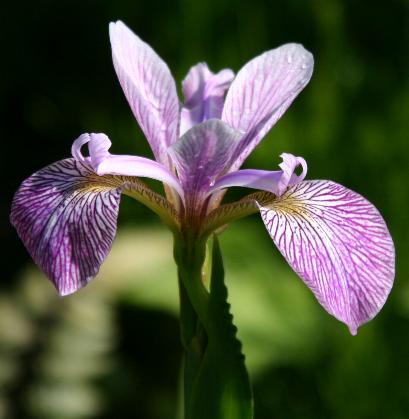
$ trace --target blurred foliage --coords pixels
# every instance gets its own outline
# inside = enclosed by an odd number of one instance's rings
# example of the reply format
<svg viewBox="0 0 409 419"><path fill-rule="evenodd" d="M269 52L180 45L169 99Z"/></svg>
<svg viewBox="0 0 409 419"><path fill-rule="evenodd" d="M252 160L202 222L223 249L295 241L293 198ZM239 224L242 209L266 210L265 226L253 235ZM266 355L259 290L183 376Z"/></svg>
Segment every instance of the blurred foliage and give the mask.
<svg viewBox="0 0 409 419"><path fill-rule="evenodd" d="M34 171L69 154L71 143L81 132L106 132L113 140L113 152L152 155L120 90L111 62L107 23L120 18L160 53L179 82L193 63L206 60L213 71L227 66L237 71L246 61L265 50L290 41L302 42L316 57L315 73L308 86L246 163L248 167L274 169L283 150L305 157L309 165L309 179L329 178L363 194L380 209L390 228L397 248L397 273L395 286L381 314L352 338L345 327L327 315L277 254L257 216L229 227L221 237L233 310L255 388L256 418L361 418L408 418L409 392L405 379L409 366L409 258L404 256L409 250L408 136L409 128L409 4L407 0L360 2L349 0L276 1L260 0L237 2L230 0L147 2L121 0L58 1L40 0L33 2L6 2L2 7L1 38L3 62L0 81L0 133L3 148L0 159L4 187L0 204L0 238L3 246L0 309L0 418L78 419L83 418L132 418L153 419L177 417L181 356L177 320L177 292L170 234L156 225L157 219L144 207L124 198L119 221L120 235L97 280L75 296L59 299L31 262L8 221L10 201L20 182ZM242 192L233 189L227 199L238 198Z"/></svg>

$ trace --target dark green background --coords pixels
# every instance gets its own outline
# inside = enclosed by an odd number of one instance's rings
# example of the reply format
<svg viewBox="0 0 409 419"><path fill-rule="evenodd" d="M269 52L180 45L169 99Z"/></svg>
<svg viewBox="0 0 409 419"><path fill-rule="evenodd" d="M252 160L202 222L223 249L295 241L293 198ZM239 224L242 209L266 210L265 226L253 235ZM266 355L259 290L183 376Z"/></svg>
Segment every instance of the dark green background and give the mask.
<svg viewBox="0 0 409 419"><path fill-rule="evenodd" d="M100 299L96 316L79 322L84 335L59 306L68 305L47 292L39 304L31 306L30 299L23 291L29 258L7 219L13 193L24 178L49 163L69 156L72 141L82 132L105 132L111 137L114 153L151 155L124 98L112 66L108 36L108 21L121 19L154 48L169 65L178 84L193 63L205 60L214 71L227 67L236 71L252 57L286 42L300 42L314 54L316 65L312 81L246 163L250 167L276 169L282 151L304 156L309 165L308 179L332 179L366 196L379 208L390 228L397 249L397 272L395 285L382 313L352 338L343 325L325 315L307 291L301 296L316 315L312 329L302 338L301 356L287 356L287 347L278 341L270 348L273 355L253 377L257 419L272 418L369 418L405 419L409 417L409 282L408 189L409 113L409 1L401 0L383 2L326 0L306 1L159 1L46 1L8 3L1 8L0 38L1 42L0 118L2 186L0 229L2 252L2 271L0 312L0 390L0 418L175 418L181 357L176 317L163 310L139 304L135 299L124 297L126 290L108 301ZM259 280L254 287L262 287L275 278L275 264L280 264L280 272L288 270L264 233L257 215L246 223L236 225L222 237L230 283L235 283L229 267L246 265ZM107 320L103 362L87 375L79 371L68 376L50 375L44 362L54 359L57 365L65 365L66 359L53 354L54 336L67 336L64 347L74 365L86 356L93 360L91 333L103 333L105 316ZM139 205L124 200L120 216L120 232L133 226L156 229L157 219ZM288 294L271 296L272 307L279 302L289 317L299 306ZM21 332L20 341L9 342L13 330ZM29 324L27 333L18 321L22 315ZM55 395L57 409L44 408ZM93 393L94 405L81 396ZM171 274L166 280L177 286ZM243 231L252 232L247 242ZM256 309L248 304L248 313ZM286 320L278 315L278 323ZM80 346L89 339L90 345ZM157 263L153 252L152 264Z"/></svg>

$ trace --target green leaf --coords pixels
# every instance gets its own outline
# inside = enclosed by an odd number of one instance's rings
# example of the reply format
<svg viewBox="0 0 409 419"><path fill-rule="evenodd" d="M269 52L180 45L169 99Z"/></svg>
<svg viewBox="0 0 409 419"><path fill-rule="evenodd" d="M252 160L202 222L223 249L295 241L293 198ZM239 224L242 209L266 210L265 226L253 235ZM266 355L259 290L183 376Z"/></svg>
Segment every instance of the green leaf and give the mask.
<svg viewBox="0 0 409 419"><path fill-rule="evenodd" d="M224 281L224 270L222 257L217 238L214 237L212 260L212 267L210 291L210 296L208 306L208 321L206 326L207 340L207 345L192 389L189 393L189 412L188 419L253 419L253 405L251 388L240 341L236 337L237 330L233 323L233 318L230 312L230 306L227 301L228 294Z"/></svg>

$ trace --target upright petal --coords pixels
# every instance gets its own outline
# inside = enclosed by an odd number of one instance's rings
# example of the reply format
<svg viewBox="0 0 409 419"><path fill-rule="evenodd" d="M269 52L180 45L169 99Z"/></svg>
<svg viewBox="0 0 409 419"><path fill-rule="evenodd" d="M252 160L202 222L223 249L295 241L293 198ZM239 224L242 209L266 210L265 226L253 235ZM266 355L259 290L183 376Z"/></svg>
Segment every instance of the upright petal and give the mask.
<svg viewBox="0 0 409 419"><path fill-rule="evenodd" d="M103 179L98 178L87 164L69 158L55 163L37 172L24 181L16 193L12 204L11 221L24 244L32 257L54 284L61 296L71 294L88 283L97 273L100 266L110 250L115 233L121 190L121 185L104 184Z"/></svg>
<svg viewBox="0 0 409 419"><path fill-rule="evenodd" d="M128 155L113 155L108 151L112 143L106 135L101 133L93 134L82 134L78 139L74 141L72 148L72 155L76 160L89 163L97 175L102 175L109 174L116 175L140 177L146 177L161 181L175 189L183 201L183 191L179 181L171 171L161 163L143 157ZM80 149L87 142L90 156L87 158L83 156Z"/></svg>
<svg viewBox="0 0 409 419"><path fill-rule="evenodd" d="M244 134L235 156L236 160L231 170L238 169L249 154L281 116L310 79L313 69L313 56L299 44L286 44L276 49L266 52L247 63L239 72L233 82L227 94L221 119Z"/></svg>
<svg viewBox="0 0 409 419"><path fill-rule="evenodd" d="M174 80L168 67L152 48L139 38L126 26L122 22L110 23L110 36L114 66L119 80L133 113L149 142L156 159L167 166L169 165L169 159L166 151L168 147L176 141L178 135L179 113L179 104Z"/></svg>
<svg viewBox="0 0 409 419"><path fill-rule="evenodd" d="M267 205L259 205L262 218L271 237L289 264L312 291L322 306L331 314L341 321L347 324L351 333L356 334L357 328L374 317L384 304L393 284L395 255L393 242L383 219L375 207L360 195L334 182L317 180L301 182Z"/></svg>
<svg viewBox="0 0 409 419"><path fill-rule="evenodd" d="M193 126L206 120L215 118L220 120L224 102L224 94L230 85L234 77L234 73L229 69L225 69L215 74L210 71L206 63L199 63L190 69L186 77L182 82L182 86L185 102L181 112L180 135L182 135Z"/></svg>
<svg viewBox="0 0 409 419"><path fill-rule="evenodd" d="M195 126L180 138L169 150L171 156L177 169L179 178L184 190L186 200L194 201L202 199L216 179L230 164L233 153L241 134L234 130L220 120L209 120L201 124Z"/></svg>

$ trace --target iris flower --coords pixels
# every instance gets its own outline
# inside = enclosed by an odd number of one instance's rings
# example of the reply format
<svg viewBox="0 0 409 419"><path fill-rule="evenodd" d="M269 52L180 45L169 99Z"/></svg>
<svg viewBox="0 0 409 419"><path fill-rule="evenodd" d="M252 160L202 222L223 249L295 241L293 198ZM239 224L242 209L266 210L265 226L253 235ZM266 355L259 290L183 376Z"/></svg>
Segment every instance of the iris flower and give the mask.
<svg viewBox="0 0 409 419"><path fill-rule="evenodd" d="M248 62L236 75L228 68L213 74L205 63L200 63L191 68L182 84L184 102L180 105L174 80L167 66L149 45L145 43L120 21L109 25L114 67L131 109L151 147L155 160L131 155L116 155L109 152L111 142L105 134L83 134L72 144L72 157L54 163L35 173L24 181L16 193L12 205L11 220L32 258L54 284L60 295L71 294L87 284L96 274L109 252L116 232L119 203L122 193L134 197L157 213L179 238L187 240L204 240L213 232L232 221L258 211L269 234L288 263L314 294L321 305L332 315L347 325L352 334L379 312L389 293L394 279L394 245L384 221L375 207L360 195L334 182L326 180L306 180L307 165L304 159L284 152L279 170L270 171L240 168L245 159L282 115L310 79L313 69L313 56L299 44L287 44L264 53ZM238 186L258 190L237 202L221 205L226 188ZM164 183L164 195L156 193L140 180L141 176L154 179ZM83 155L82 147L88 145L89 156Z"/></svg>

